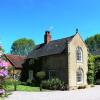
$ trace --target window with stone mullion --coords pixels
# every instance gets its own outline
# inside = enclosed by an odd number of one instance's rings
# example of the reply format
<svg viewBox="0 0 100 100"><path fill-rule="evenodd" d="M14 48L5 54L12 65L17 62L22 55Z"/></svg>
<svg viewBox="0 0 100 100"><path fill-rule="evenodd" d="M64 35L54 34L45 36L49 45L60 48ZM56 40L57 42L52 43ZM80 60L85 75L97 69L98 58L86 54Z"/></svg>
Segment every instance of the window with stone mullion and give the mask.
<svg viewBox="0 0 100 100"><path fill-rule="evenodd" d="M76 54L77 62L82 62L82 50L79 46L76 51Z"/></svg>

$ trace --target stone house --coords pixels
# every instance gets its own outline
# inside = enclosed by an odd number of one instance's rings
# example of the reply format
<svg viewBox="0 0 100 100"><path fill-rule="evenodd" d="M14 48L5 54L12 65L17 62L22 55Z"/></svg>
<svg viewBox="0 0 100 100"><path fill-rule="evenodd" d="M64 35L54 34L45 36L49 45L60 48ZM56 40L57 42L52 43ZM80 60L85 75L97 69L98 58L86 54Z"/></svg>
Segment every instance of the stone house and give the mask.
<svg viewBox="0 0 100 100"><path fill-rule="evenodd" d="M44 71L46 72L48 76L47 78L57 77L63 81L68 85L68 89L75 89L79 86L82 86L87 85L87 78L88 64L87 66L88 60L88 54L87 47L84 42L80 36L80 35L77 31L75 35L68 37L56 40L51 40L51 38L50 31L46 31L44 37L44 43L38 45L28 54L26 62L23 67L22 76L24 80L24 81L28 79L31 75L31 79L32 79L35 69L34 71L34 67L38 69L39 66L43 72Z"/></svg>

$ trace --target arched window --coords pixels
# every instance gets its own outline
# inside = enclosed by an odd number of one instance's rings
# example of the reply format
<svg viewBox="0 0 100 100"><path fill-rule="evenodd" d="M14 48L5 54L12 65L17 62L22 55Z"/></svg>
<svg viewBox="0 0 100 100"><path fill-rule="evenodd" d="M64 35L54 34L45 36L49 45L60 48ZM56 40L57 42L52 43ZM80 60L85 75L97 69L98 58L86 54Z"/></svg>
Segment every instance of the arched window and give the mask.
<svg viewBox="0 0 100 100"><path fill-rule="evenodd" d="M76 50L76 56L77 62L82 62L83 55L82 50L81 46L80 48L79 46Z"/></svg>
<svg viewBox="0 0 100 100"><path fill-rule="evenodd" d="M78 70L76 72L77 83L83 83L83 72L82 68L78 68Z"/></svg>

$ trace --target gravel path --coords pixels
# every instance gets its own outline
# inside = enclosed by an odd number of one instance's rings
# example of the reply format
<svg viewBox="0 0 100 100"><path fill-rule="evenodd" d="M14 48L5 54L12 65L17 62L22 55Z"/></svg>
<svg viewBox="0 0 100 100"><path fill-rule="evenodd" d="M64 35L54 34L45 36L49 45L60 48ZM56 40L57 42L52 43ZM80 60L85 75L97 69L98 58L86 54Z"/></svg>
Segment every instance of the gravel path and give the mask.
<svg viewBox="0 0 100 100"><path fill-rule="evenodd" d="M100 86L96 86L92 88L78 90L66 91L59 91L45 92L19 92L21 91L12 92L14 93L4 100L100 100Z"/></svg>

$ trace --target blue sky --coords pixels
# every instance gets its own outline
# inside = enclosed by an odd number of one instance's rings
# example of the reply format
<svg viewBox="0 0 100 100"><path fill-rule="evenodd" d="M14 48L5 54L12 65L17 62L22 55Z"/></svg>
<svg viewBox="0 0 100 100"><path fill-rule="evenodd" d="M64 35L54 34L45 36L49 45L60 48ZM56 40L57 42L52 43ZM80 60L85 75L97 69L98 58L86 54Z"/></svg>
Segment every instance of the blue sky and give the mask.
<svg viewBox="0 0 100 100"><path fill-rule="evenodd" d="M9 53L10 51L11 45L16 39L23 38L23 37L30 38L34 40L36 44L43 42L44 31L49 29L50 31L51 29L52 40L57 39L69 36L75 34L75 29L78 28L82 38L85 39L88 37L100 32L100 0L0 0L0 40L6 53Z"/></svg>

